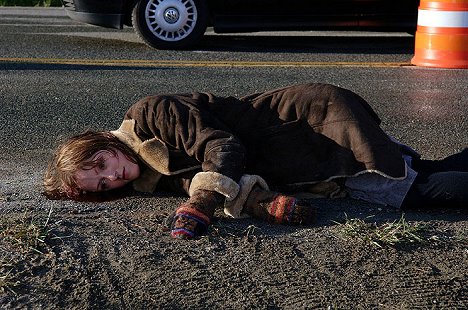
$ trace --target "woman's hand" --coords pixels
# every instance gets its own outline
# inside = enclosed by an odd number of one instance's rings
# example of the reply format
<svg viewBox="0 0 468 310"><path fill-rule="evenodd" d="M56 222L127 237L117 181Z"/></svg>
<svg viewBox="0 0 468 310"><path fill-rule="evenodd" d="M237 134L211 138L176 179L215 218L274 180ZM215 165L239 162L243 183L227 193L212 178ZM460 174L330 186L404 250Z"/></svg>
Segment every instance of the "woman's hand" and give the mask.
<svg viewBox="0 0 468 310"><path fill-rule="evenodd" d="M262 189L258 187L254 187L251 192L246 202L244 209L246 213L252 216L266 221L271 223L295 225L300 224L306 225L314 222L316 218L316 209L309 203L307 201L298 199L294 197Z"/></svg>
<svg viewBox="0 0 468 310"><path fill-rule="evenodd" d="M218 205L222 205L224 197L218 193L211 191L201 190L197 190L190 198L187 202L182 203L172 215L172 218L170 226L171 232L171 236L177 239L189 239L200 236L207 233L207 231L215 210Z"/></svg>
<svg viewBox="0 0 468 310"><path fill-rule="evenodd" d="M210 218L206 215L197 209L193 204L187 202L182 204L176 211L172 219L171 226L171 236L178 239L189 239L200 236L206 233L208 226L210 223Z"/></svg>

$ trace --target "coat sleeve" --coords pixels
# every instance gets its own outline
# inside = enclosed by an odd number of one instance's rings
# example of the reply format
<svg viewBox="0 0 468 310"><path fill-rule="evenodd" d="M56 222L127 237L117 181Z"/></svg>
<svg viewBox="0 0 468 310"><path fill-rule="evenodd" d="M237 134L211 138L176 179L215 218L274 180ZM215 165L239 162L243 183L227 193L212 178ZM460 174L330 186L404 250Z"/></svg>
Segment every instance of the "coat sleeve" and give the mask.
<svg viewBox="0 0 468 310"><path fill-rule="evenodd" d="M211 172L225 176L237 183L243 174L245 162L245 148L239 139L221 122L211 113L204 103L204 95L196 95L171 95L147 97L130 109L126 116L137 120L137 134L141 137L151 138L156 137L164 142L173 156L169 160L188 160L187 156L193 160L194 159L200 163L204 172Z"/></svg>

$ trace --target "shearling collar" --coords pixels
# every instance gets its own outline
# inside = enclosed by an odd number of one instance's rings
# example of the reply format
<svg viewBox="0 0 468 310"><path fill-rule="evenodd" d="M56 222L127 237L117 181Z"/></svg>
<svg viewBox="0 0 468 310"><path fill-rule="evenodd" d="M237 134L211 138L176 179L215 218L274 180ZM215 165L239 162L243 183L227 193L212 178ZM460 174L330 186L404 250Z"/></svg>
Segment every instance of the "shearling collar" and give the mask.
<svg viewBox="0 0 468 310"><path fill-rule="evenodd" d="M165 143L156 137L143 141L139 138L135 131L136 120L132 119L128 119L123 121L119 129L110 132L114 135L122 142L132 149L146 166L150 168L143 171L139 178L134 183L134 188L139 191L148 192L154 191L158 182L163 175L173 175L200 168L199 166L182 169L175 171L170 171L169 166L169 151Z"/></svg>
<svg viewBox="0 0 468 310"><path fill-rule="evenodd" d="M119 129L115 131L111 131L117 138L131 148L140 158L146 165L163 174L170 174L168 167L169 167L169 151L163 142L156 138L154 138L144 141L139 138L135 132L135 120L131 119L123 121Z"/></svg>

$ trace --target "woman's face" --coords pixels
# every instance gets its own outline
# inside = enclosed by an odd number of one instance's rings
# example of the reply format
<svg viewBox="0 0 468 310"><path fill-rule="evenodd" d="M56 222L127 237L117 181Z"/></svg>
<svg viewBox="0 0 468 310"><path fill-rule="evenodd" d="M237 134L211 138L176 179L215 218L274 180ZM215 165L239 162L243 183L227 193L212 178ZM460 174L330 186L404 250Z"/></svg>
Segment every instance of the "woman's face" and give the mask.
<svg viewBox="0 0 468 310"><path fill-rule="evenodd" d="M77 184L81 190L91 192L98 192L110 190L122 187L132 181L139 177L140 171L138 164L131 161L119 150L115 150L115 154L107 150L103 150L96 153L89 159L97 163L92 169L81 169L77 171L75 175Z"/></svg>

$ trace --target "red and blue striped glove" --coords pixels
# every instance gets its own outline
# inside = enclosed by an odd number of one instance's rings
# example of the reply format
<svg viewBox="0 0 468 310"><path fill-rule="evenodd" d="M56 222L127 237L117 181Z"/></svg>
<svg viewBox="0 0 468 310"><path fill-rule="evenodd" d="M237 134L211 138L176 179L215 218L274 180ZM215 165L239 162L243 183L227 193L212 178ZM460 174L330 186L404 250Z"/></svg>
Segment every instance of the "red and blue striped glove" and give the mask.
<svg viewBox="0 0 468 310"><path fill-rule="evenodd" d="M301 224L305 225L313 223L316 218L316 208L314 207L307 201L298 199L292 196L289 196L255 187L252 190L245 205L244 210L247 214L257 218L262 219L270 223L293 225Z"/></svg>
<svg viewBox="0 0 468 310"><path fill-rule="evenodd" d="M171 232L171 236L178 239L190 239L207 233L208 228L215 210L218 206L222 206L224 201L224 196L216 192L204 190L196 190L187 202L181 204L177 209L173 215L171 215L171 222L170 226Z"/></svg>
<svg viewBox="0 0 468 310"><path fill-rule="evenodd" d="M206 234L208 226L210 223L210 218L190 203L187 202L182 204L176 211L171 224L171 237L179 239L190 239L201 235Z"/></svg>
<svg viewBox="0 0 468 310"><path fill-rule="evenodd" d="M316 213L316 209L311 206L303 201L301 201L294 197L279 194L270 202L266 203L261 203L268 213L267 221L271 223L296 225L297 224L303 224L305 225L313 223L315 221Z"/></svg>

